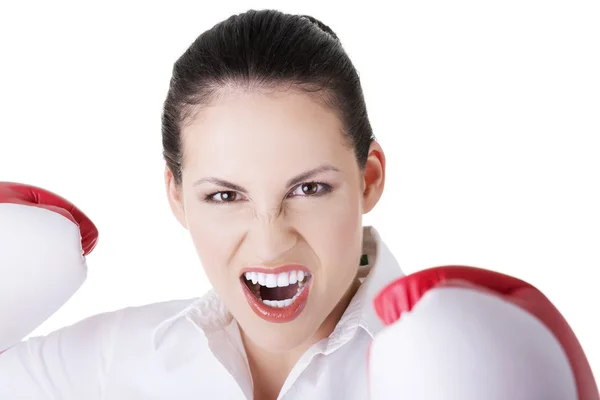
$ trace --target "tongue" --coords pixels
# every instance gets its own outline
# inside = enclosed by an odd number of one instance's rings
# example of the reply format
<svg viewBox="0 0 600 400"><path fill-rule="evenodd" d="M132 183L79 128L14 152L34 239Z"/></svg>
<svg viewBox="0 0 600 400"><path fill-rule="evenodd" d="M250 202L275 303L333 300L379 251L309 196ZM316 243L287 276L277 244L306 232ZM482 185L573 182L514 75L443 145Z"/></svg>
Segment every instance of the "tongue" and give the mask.
<svg viewBox="0 0 600 400"><path fill-rule="evenodd" d="M285 287L279 287L269 288L262 286L260 288L260 295L263 300L281 300L290 299L294 297L298 291L298 283L294 284L291 284Z"/></svg>

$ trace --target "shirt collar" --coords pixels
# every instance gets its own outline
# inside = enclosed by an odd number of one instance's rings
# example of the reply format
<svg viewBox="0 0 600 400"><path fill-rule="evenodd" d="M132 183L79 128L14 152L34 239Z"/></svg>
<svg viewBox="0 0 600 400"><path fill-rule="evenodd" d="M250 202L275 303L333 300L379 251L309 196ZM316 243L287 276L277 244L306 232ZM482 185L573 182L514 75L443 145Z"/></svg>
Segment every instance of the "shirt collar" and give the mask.
<svg viewBox="0 0 600 400"><path fill-rule="evenodd" d="M363 233L363 252L366 256L367 264L359 267L359 277L362 283L337 325L325 344L324 352L329 353L349 341L359 327L373 337L384 327L376 314L372 302L374 297L385 286L392 281L404 275L389 249L383 241L375 228L366 226ZM187 320L206 334L207 337L230 326L233 320L232 316L214 291L210 290L207 294L188 305L182 310L160 322L153 332L154 349L158 349L165 336L176 329L170 329L180 325L181 320Z"/></svg>

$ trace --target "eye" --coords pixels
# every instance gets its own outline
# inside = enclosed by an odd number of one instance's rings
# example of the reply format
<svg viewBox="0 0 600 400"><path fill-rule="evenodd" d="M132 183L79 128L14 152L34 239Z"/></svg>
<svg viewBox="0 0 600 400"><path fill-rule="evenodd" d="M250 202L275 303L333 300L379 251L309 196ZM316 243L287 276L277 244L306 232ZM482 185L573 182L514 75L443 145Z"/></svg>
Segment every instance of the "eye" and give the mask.
<svg viewBox="0 0 600 400"><path fill-rule="evenodd" d="M232 191L219 191L221 192L216 192L207 196L206 197L206 201L210 202L219 203L229 203L241 200L243 200L243 196L241 196L238 192Z"/></svg>
<svg viewBox="0 0 600 400"><path fill-rule="evenodd" d="M312 196L324 194L332 189L330 186L326 184L318 182L307 182L299 185L290 193L290 196Z"/></svg>

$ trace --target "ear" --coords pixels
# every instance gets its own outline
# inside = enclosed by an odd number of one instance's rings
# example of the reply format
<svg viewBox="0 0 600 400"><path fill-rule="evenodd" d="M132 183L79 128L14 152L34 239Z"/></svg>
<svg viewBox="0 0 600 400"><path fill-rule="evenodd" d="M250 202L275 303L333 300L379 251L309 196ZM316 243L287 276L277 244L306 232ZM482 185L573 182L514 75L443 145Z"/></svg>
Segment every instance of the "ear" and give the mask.
<svg viewBox="0 0 600 400"><path fill-rule="evenodd" d="M371 211L378 202L382 195L384 189L385 179L385 172L386 162L384 153L380 145L374 139L370 146L368 156L364 170L363 199L363 213L365 214Z"/></svg>
<svg viewBox="0 0 600 400"><path fill-rule="evenodd" d="M174 175L168 166L165 166L165 170L164 175L167 196L171 210L175 217L182 226L187 229L187 225L185 215L185 211L182 199L181 187L175 183Z"/></svg>

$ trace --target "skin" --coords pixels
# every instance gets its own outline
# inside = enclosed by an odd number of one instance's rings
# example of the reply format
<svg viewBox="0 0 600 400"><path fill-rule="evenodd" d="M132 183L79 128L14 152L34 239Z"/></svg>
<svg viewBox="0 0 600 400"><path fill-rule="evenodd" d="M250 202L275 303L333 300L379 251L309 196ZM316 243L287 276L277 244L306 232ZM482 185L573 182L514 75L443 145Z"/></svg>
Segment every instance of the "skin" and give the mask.
<svg viewBox="0 0 600 400"><path fill-rule="evenodd" d="M182 130L184 162L181 185L176 185L170 170L165 168L165 181L170 206L176 218L189 232L200 260L213 287L239 324L249 363L257 399L275 399L299 357L313 344L330 335L359 285L356 276L361 253L363 231L362 216L372 210L381 197L385 179L385 156L378 142L371 143L367 164L360 170L353 150L342 133L342 125L337 115L310 96L295 90L271 91L223 89L216 100L198 110ZM287 323L270 323L260 318L252 311L243 294L240 278L242 269L249 266L275 267L292 263L305 265L311 272L313 281L305 310L294 320ZM289 185L291 179L307 172L316 171L303 179L307 186L301 184Z"/></svg>

